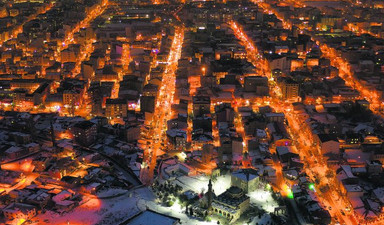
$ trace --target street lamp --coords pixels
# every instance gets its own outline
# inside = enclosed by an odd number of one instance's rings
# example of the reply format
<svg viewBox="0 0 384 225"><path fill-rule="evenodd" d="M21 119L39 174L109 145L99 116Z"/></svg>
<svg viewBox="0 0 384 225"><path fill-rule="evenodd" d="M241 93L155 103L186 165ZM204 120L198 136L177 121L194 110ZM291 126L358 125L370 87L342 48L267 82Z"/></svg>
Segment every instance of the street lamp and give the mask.
<svg viewBox="0 0 384 225"><path fill-rule="evenodd" d="M310 190L315 191L315 184L314 183L310 183L309 186L308 186Z"/></svg>
<svg viewBox="0 0 384 225"><path fill-rule="evenodd" d="M206 68L204 65L201 69L203 73L204 77L205 76Z"/></svg>

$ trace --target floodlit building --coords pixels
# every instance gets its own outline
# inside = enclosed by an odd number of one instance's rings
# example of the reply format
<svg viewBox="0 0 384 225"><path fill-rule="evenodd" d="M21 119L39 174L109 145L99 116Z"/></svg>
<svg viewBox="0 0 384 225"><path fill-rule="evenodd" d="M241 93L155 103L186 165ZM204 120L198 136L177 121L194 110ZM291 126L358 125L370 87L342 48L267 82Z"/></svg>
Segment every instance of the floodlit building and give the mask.
<svg viewBox="0 0 384 225"><path fill-rule="evenodd" d="M249 208L250 204L250 199L241 188L232 186L223 193L218 196L213 198L212 207L212 213L222 216L228 219L229 222L233 222L240 218L241 215Z"/></svg>
<svg viewBox="0 0 384 225"><path fill-rule="evenodd" d="M231 173L231 185L242 189L246 193L252 192L252 191L256 190L258 186L260 183L260 179L259 175L257 171L253 169L242 169Z"/></svg>

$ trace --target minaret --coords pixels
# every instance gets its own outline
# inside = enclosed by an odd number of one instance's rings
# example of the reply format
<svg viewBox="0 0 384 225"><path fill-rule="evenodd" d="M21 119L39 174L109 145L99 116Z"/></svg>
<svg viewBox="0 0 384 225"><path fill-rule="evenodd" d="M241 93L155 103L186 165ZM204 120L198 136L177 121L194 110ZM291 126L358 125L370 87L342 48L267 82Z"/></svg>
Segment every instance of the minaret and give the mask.
<svg viewBox="0 0 384 225"><path fill-rule="evenodd" d="M208 196L207 194L208 200L208 211L210 212L212 208L212 183L210 178L208 186Z"/></svg>
<svg viewBox="0 0 384 225"><path fill-rule="evenodd" d="M54 130L53 123L51 120L50 124L51 132L51 136L52 146L55 147L56 147L55 135Z"/></svg>

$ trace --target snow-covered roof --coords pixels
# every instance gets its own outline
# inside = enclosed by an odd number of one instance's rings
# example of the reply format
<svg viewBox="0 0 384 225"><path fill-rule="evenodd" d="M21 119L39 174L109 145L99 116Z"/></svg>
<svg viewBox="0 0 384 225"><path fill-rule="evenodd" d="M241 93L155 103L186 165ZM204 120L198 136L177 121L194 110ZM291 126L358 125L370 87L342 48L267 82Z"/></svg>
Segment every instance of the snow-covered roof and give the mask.
<svg viewBox="0 0 384 225"><path fill-rule="evenodd" d="M136 215L127 221L122 224L127 225L145 225L154 224L169 225L173 225L178 223L176 222L180 221L180 219L166 215L150 210L146 210Z"/></svg>
<svg viewBox="0 0 384 225"><path fill-rule="evenodd" d="M67 199L72 197L72 193L66 190L63 191L53 197L52 196L52 200L58 205L67 206L74 204L74 202L70 200L67 200Z"/></svg>
<svg viewBox="0 0 384 225"><path fill-rule="evenodd" d="M379 187L381 188L374 189L373 192L374 196L382 203L384 203L384 187Z"/></svg>
<svg viewBox="0 0 384 225"><path fill-rule="evenodd" d="M176 137L176 136L180 137L187 138L187 136L186 131L178 129L170 129L172 130L167 130L167 132L166 132L168 136L172 137Z"/></svg>
<svg viewBox="0 0 384 225"><path fill-rule="evenodd" d="M280 155L288 154L290 152L290 148L289 150L288 146L277 146L276 149L277 154Z"/></svg>
<svg viewBox="0 0 384 225"><path fill-rule="evenodd" d="M14 146L12 146L5 151L7 154L10 154L21 151L22 149L20 147Z"/></svg>
<svg viewBox="0 0 384 225"><path fill-rule="evenodd" d="M232 173L232 177L233 176L245 181L250 181L259 177L257 171L252 169L242 169L244 170L239 170Z"/></svg>
<svg viewBox="0 0 384 225"><path fill-rule="evenodd" d="M364 203L361 199L360 197L352 197L348 199L350 200L348 201L350 201L353 208L353 209L357 210L356 209L362 208L364 207Z"/></svg>
<svg viewBox="0 0 384 225"><path fill-rule="evenodd" d="M349 192L361 192L364 190L358 185L344 185L344 186L348 193Z"/></svg>
<svg viewBox="0 0 384 225"><path fill-rule="evenodd" d="M355 178L355 177L352 172L351 167L348 165L341 165L342 171L344 171L344 175L345 175L344 179L349 178Z"/></svg>

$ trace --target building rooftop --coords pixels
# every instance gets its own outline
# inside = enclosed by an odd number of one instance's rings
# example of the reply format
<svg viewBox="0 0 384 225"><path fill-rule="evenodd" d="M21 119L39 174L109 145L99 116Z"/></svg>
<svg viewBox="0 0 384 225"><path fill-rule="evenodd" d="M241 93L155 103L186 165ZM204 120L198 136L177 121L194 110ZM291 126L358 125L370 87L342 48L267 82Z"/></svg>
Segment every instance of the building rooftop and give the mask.
<svg viewBox="0 0 384 225"><path fill-rule="evenodd" d="M250 181L259 177L257 171L258 170L250 169L241 169L243 170L239 170L232 173L232 177L233 176L245 181Z"/></svg>
<svg viewBox="0 0 384 225"><path fill-rule="evenodd" d="M319 140L323 143L330 141L334 141L338 142L338 140L336 136L335 135L325 134L318 134Z"/></svg>
<svg viewBox="0 0 384 225"><path fill-rule="evenodd" d="M88 129L95 125L95 124L89 121L81 121L83 122L76 123L74 126L74 127L82 129Z"/></svg>
<svg viewBox="0 0 384 225"><path fill-rule="evenodd" d="M180 220L179 218L174 217L166 215L147 209L148 210L143 211L124 222L119 225L153 225L151 224L171 225L178 224Z"/></svg>

